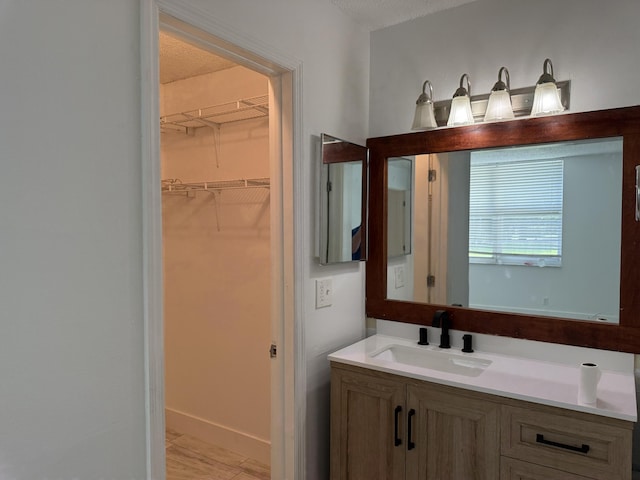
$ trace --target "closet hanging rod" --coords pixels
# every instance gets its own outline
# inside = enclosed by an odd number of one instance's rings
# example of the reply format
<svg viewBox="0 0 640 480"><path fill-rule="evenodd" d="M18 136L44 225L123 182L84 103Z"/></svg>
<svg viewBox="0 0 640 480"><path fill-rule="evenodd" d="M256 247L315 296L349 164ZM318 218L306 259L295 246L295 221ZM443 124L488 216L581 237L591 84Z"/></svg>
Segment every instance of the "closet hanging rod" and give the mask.
<svg viewBox="0 0 640 480"><path fill-rule="evenodd" d="M179 179L170 179L162 180L162 192L166 192L181 193L193 191L215 191L241 189L262 188L270 189L270 178L253 178L251 179L246 179L219 181L203 182L194 182L184 183Z"/></svg>

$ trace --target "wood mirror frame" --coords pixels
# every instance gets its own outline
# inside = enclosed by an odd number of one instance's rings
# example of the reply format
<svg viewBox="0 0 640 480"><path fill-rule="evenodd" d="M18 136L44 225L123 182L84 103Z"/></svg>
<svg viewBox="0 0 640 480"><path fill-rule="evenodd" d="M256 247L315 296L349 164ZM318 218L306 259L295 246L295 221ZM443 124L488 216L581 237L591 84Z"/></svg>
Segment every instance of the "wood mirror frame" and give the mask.
<svg viewBox="0 0 640 480"><path fill-rule="evenodd" d="M640 165L640 106L482 124L367 139L370 161L369 228L369 257L366 268L366 313L368 317L429 326L436 310L447 309L451 316L453 329L458 330L563 344L635 353L640 353L640 222L636 221L636 165ZM623 137L623 169L621 234L620 307L619 324L604 324L600 322L563 319L548 317L496 312L457 307L387 299L387 158L478 149L612 137Z"/></svg>

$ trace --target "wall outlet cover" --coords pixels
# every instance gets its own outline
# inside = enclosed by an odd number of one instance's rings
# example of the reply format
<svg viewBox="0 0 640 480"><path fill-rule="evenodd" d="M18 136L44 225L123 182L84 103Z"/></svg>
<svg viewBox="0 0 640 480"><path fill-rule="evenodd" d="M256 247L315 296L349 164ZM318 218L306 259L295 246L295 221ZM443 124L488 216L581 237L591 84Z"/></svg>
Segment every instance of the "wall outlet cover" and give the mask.
<svg viewBox="0 0 640 480"><path fill-rule="evenodd" d="M404 287L405 283L405 278L404 267L402 266L396 266L394 270L395 276L395 287L396 289Z"/></svg>
<svg viewBox="0 0 640 480"><path fill-rule="evenodd" d="M332 278L327 278L323 279L316 279L316 309L327 307L332 305L333 290L332 283Z"/></svg>

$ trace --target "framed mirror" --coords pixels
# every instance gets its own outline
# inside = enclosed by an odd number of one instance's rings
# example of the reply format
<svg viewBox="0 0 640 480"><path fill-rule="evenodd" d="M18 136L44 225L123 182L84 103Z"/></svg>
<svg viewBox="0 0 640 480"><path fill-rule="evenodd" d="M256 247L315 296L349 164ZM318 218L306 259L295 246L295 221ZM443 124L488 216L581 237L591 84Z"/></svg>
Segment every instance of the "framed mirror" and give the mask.
<svg viewBox="0 0 640 480"><path fill-rule="evenodd" d="M322 160L320 172L319 199L319 264L331 264L367 260L367 227L366 222L368 157L367 148L323 133L321 137L321 156Z"/></svg>
<svg viewBox="0 0 640 480"><path fill-rule="evenodd" d="M405 260L406 271L413 272L400 289L396 285L388 286L387 297L450 305L457 305L476 309L618 323L619 309L620 236L622 171L622 138L614 137L525 146L507 147L416 156L411 160L423 181L415 183L415 213L409 222L416 227L416 252ZM390 195L387 227L390 246L395 235ZM398 266L389 249L389 266ZM389 158L390 172L396 161Z"/></svg>
<svg viewBox="0 0 640 480"><path fill-rule="evenodd" d="M452 313L453 329L640 353L640 257L637 253L640 239L640 222L636 222L636 165L640 164L640 106L620 109L476 125L370 139L370 256L367 267L367 315L377 318L429 325L436 309L447 309ZM411 222L413 250L401 261L388 255L388 240L394 235L388 219L389 169L397 157L410 159L414 173Z"/></svg>

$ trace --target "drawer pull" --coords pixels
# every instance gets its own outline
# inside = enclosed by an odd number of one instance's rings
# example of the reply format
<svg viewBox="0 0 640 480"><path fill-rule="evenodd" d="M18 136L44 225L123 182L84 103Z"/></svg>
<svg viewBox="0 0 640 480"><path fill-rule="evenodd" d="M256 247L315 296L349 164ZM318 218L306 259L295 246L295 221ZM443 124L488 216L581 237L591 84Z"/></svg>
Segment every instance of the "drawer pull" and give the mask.
<svg viewBox="0 0 640 480"><path fill-rule="evenodd" d="M401 439L400 439L398 434L399 424L399 416L402 411L402 407L400 406L396 406L394 413L395 420L394 427L394 444L396 447L402 444Z"/></svg>
<svg viewBox="0 0 640 480"><path fill-rule="evenodd" d="M572 451L586 454L590 449L589 445L584 444L580 447L569 445L548 440L545 439L543 434L536 434L536 442L542 444L560 448Z"/></svg>
<svg viewBox="0 0 640 480"><path fill-rule="evenodd" d="M412 440L412 420L415 414L416 413L414 409L410 409L408 413L408 441L407 450L411 450L415 448L415 444Z"/></svg>

